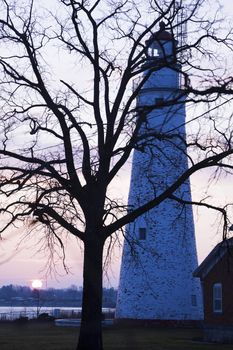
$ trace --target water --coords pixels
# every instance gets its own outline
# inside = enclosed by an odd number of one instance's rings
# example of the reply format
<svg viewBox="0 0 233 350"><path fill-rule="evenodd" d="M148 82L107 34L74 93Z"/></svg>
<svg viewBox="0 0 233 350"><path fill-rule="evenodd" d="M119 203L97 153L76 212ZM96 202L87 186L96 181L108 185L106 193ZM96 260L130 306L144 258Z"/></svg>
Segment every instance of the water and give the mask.
<svg viewBox="0 0 233 350"><path fill-rule="evenodd" d="M54 307L44 307L30 306L24 307L3 306L5 307L0 307L0 320L14 320L19 318L20 317L28 317L29 319L36 318L38 314L44 313L48 313L51 316L53 316L57 318L80 318L81 316L81 307L60 307L62 306ZM104 314L109 315L109 314L113 315L115 311L115 309L109 308L103 308L102 310Z"/></svg>

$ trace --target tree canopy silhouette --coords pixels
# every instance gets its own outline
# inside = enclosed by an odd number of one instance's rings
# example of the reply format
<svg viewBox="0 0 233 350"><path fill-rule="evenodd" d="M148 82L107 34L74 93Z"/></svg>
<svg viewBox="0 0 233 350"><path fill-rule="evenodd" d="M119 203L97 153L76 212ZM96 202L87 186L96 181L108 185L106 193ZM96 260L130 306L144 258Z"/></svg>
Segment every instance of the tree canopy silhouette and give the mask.
<svg viewBox="0 0 233 350"><path fill-rule="evenodd" d="M58 0L52 4L27 0L21 2L0 0L0 102L1 110L0 127L1 131L0 148L0 184L1 212L4 216L1 233L20 222L24 222L32 234L38 235L38 229L42 232L51 251L57 245L64 249L63 239L67 233L83 241L84 255L82 321L77 349L102 349L101 316L103 250L106 240L136 218L168 198L182 202L182 198L177 198L175 192L183 182L200 169L211 167L232 173L232 129L231 116L224 115L224 122L218 115L219 108L229 103L232 98L232 78L223 64L221 53L225 57L232 52L232 32L222 28L218 10L208 11L208 2L203 0L147 0L143 1L133 0L98 0L94 1ZM161 20L164 27L177 38L178 44L175 50L176 69L180 69L182 87L177 98L162 102L165 106L183 103L194 110L188 125L198 122L205 127L203 133L195 126L183 141L190 151L188 155L190 162L189 169L179 177L158 196L136 208L130 208L112 195L111 187L122 168L129 160L134 149L143 150L143 145L148 145L152 139L171 141L179 136L174 130L166 134L156 133L151 130L140 133L141 124L145 125L148 114L158 106L154 105L137 108L136 101L140 89L153 72L167 66L175 69L172 60L161 60L160 65L148 67L144 65L148 57L147 42L159 28ZM224 218L224 234L228 225L226 208L217 207L203 200L194 204L210 207L222 213ZM190 32L186 40L186 23ZM194 109L198 104L204 108ZM143 75L147 68L149 74Z"/></svg>

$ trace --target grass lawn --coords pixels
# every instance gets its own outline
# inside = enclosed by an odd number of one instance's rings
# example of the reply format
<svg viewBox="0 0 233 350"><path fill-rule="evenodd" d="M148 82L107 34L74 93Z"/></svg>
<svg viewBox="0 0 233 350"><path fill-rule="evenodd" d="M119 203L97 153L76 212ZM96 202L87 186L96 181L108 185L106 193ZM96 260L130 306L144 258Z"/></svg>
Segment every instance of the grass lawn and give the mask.
<svg viewBox="0 0 233 350"><path fill-rule="evenodd" d="M216 344L205 344L198 341L201 336L201 331L194 329L181 329L131 328L127 328L113 326L104 329L104 336L105 350L232 350L232 345ZM31 323L25 324L18 324L12 323L8 324L0 323L0 350L75 350L78 336L78 330L74 327L58 327L51 324L35 324Z"/></svg>

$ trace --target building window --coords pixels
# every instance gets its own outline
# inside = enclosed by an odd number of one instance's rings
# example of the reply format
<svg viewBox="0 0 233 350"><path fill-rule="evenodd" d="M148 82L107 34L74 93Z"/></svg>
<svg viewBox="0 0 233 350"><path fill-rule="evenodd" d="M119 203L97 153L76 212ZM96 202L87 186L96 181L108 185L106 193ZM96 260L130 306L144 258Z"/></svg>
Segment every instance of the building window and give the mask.
<svg viewBox="0 0 233 350"><path fill-rule="evenodd" d="M218 313L222 313L222 284L220 283L215 283L213 286L213 312Z"/></svg>
<svg viewBox="0 0 233 350"><path fill-rule="evenodd" d="M191 305L195 307L196 305L197 307L197 300L196 295L191 295Z"/></svg>
<svg viewBox="0 0 233 350"><path fill-rule="evenodd" d="M146 228L142 227L140 227L139 230L139 240L146 240Z"/></svg>

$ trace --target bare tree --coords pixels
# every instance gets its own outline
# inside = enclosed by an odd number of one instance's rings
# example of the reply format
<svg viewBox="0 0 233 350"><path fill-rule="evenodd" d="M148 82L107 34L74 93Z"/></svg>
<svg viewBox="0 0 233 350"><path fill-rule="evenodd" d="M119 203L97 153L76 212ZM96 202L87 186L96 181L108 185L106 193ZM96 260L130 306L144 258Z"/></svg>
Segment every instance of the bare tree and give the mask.
<svg viewBox="0 0 233 350"><path fill-rule="evenodd" d="M221 126L215 117L218 106L225 104L232 98L232 79L224 69L223 62L219 56L222 51L225 55L232 50L232 32L221 29L218 15L212 12L207 16L208 11L204 0L170 1L150 0L146 1L128 0L115 2L110 0L94 1L58 0L55 8L45 9L32 0L17 4L13 1L0 0L0 96L1 112L0 179L1 211L4 215L4 226L1 230L2 234L7 228L20 222L30 226L31 234L37 234L39 227L47 241L48 246L52 251L57 242L64 250L63 235L68 233L80 239L84 246L84 255L82 320L79 341L77 349L102 349L101 316L103 248L106 240L136 218L168 198L182 202L175 192L192 174L203 168L212 167L231 172L232 138L231 120ZM165 106L184 103L189 106L206 105L211 113L211 118L197 110L191 119L204 121L212 131L212 136L201 135L198 129L181 142L193 149L189 168L161 193L139 207L127 209L127 205L112 197L109 189L121 169L128 161L134 149L142 148L155 139L169 142L180 137L175 130L165 135L145 128L140 132L142 125L146 125L147 116L157 105L137 107L135 102L141 88L155 70L159 70L166 66L179 70L183 80L183 88L175 99L164 102ZM175 37L188 22L192 33L188 41L184 41L174 48L173 60L179 63L164 59L158 65L149 67L144 64L148 58L147 42L158 28L161 21ZM225 231L227 223L226 209L209 205L224 214ZM67 77L60 77L59 64ZM201 201L195 204L210 206L205 202ZM133 80L135 87L131 91Z"/></svg>

